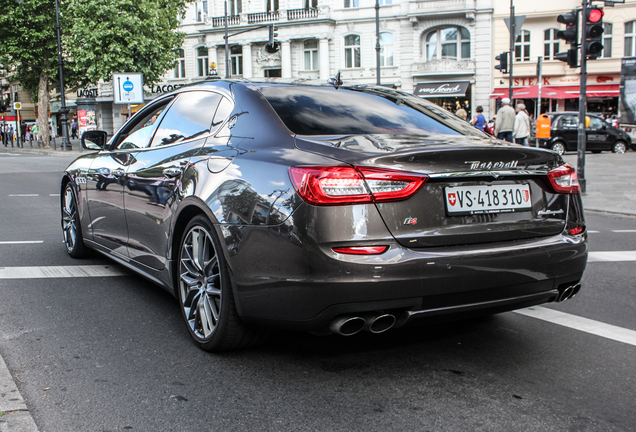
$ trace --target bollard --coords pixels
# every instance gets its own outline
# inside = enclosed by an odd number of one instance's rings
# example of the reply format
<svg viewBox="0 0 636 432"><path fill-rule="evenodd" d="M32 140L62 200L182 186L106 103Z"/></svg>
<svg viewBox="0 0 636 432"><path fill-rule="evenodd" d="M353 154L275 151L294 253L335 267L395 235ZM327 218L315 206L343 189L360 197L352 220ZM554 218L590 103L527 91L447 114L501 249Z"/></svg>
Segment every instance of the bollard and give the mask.
<svg viewBox="0 0 636 432"><path fill-rule="evenodd" d="M53 149L56 150L56 141L54 136L51 138L49 139L52 139L53 145Z"/></svg>

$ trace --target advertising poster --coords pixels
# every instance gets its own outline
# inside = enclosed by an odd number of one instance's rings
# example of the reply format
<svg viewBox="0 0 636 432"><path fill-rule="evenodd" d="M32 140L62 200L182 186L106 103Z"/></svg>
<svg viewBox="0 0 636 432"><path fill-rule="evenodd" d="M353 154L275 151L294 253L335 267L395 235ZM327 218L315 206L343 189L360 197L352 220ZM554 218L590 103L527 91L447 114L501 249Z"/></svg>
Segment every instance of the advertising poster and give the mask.
<svg viewBox="0 0 636 432"><path fill-rule="evenodd" d="M622 63L620 85L619 108L620 115L619 124L636 124L636 57L630 57L628 58L623 58Z"/></svg>
<svg viewBox="0 0 636 432"><path fill-rule="evenodd" d="M77 112L78 120L79 132L80 134L87 130L87 111L85 110L78 110Z"/></svg>

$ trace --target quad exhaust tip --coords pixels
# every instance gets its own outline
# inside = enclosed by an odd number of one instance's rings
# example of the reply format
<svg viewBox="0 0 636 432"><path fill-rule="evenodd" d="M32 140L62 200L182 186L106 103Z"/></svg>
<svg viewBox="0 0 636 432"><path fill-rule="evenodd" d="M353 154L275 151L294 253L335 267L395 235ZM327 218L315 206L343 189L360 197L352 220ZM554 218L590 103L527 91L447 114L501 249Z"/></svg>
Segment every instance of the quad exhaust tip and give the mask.
<svg viewBox="0 0 636 432"><path fill-rule="evenodd" d="M556 300L558 302L562 302L569 299L573 298L580 290L581 286L578 282L577 284L570 286L566 287L559 295Z"/></svg>
<svg viewBox="0 0 636 432"><path fill-rule="evenodd" d="M329 326L331 332L344 336L350 336L358 333L363 330L376 334L385 332L394 326L396 322L396 317L391 314L370 313L363 316L342 316L333 320Z"/></svg>

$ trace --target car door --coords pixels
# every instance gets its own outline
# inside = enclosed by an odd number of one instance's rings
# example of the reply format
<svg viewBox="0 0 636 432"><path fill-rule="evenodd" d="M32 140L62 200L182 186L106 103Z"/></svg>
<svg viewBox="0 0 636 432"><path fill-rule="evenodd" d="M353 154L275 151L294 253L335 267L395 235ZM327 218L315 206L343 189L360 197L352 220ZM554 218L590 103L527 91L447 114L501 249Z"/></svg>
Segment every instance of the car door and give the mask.
<svg viewBox="0 0 636 432"><path fill-rule="evenodd" d="M578 136L578 117L575 115L563 115L559 117L557 126L558 130L558 135L564 139L566 146L566 150L576 150L577 146Z"/></svg>
<svg viewBox="0 0 636 432"><path fill-rule="evenodd" d="M607 124L599 117L588 115L590 119L589 126L586 127L586 150L593 151L611 150L610 136L608 132Z"/></svg>
<svg viewBox="0 0 636 432"><path fill-rule="evenodd" d="M128 240L128 229L126 221L124 206L124 190L128 170L136 160L136 156L141 148L147 147L156 127L156 121L174 97L167 97L148 105L119 130L104 150L97 155L92 163L87 176L87 200L91 222L90 226L94 241L121 256L128 257L127 244Z"/></svg>
<svg viewBox="0 0 636 432"><path fill-rule="evenodd" d="M217 93L209 91L192 91L179 94L174 102L162 117L148 148L141 149L128 169L124 194L125 211L129 237L128 242L128 252L130 257L140 263L157 270L163 269L166 265L166 253L168 249L169 233L173 214L177 207L182 174L192 157L198 154L206 141L214 131L213 118L222 96Z"/></svg>

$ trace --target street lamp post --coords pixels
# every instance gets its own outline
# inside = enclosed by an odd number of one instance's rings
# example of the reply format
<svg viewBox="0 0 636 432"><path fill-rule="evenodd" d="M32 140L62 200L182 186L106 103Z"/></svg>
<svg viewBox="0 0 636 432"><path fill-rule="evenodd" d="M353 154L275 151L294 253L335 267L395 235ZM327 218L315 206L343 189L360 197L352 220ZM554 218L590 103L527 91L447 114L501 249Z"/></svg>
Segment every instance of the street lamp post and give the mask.
<svg viewBox="0 0 636 432"><path fill-rule="evenodd" d="M376 0L375 5L376 19L375 17L376 31L376 64L377 72L376 70L377 80L377 86L381 85L381 67L380 63L381 57L380 31L379 18L379 11L380 9L379 0Z"/></svg>
<svg viewBox="0 0 636 432"><path fill-rule="evenodd" d="M59 111L61 115L60 117L62 125L62 149L65 150L70 149L70 146L68 132L68 117L67 115L69 111L66 106L65 97L63 69L63 62L61 44L61 35L59 13L58 0L55 0L56 22L56 26L58 50L58 60L60 80L61 103L61 107Z"/></svg>

